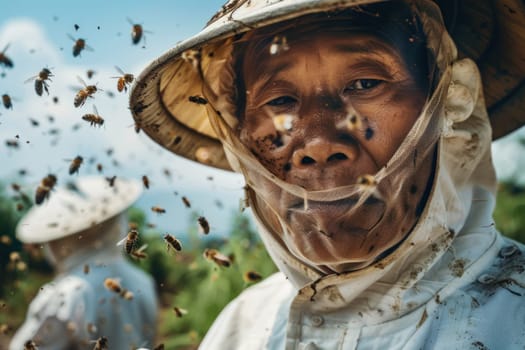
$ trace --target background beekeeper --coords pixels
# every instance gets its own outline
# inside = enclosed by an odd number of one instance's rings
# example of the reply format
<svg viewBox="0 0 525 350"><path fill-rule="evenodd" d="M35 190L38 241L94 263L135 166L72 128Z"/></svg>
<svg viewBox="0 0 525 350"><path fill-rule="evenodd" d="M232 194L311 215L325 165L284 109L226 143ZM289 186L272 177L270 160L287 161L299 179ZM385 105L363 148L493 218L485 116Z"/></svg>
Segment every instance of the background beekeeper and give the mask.
<svg viewBox="0 0 525 350"><path fill-rule="evenodd" d="M27 341L32 340L39 349L93 349L96 341L105 336L110 349L129 349L153 344L156 330L157 306L156 292L152 278L126 260L123 254L123 247L115 244L128 233L127 209L134 203L141 193L141 186L138 182L117 178L112 187L104 177L82 177L69 186L58 188L52 192L47 200L39 206L34 206L18 224L17 236L23 243L42 244L47 258L55 268L57 275L53 281L43 286L29 307L26 319L14 336L10 345L10 350L22 350Z"/></svg>
<svg viewBox="0 0 525 350"><path fill-rule="evenodd" d="M201 33L170 50L144 70L132 91L131 108L136 122L152 139L177 154L217 168L232 169L245 175L248 202L259 225L260 235L280 272L244 292L223 311L200 346L205 349L415 349L522 348L525 344L523 314L525 303L524 247L499 235L491 217L494 206L496 182L490 151L492 133L487 107L494 122L494 134L500 137L523 123L525 64L525 51L511 44L524 39L524 10L521 1L441 3L428 0L374 1L253 0L228 2Z"/></svg>

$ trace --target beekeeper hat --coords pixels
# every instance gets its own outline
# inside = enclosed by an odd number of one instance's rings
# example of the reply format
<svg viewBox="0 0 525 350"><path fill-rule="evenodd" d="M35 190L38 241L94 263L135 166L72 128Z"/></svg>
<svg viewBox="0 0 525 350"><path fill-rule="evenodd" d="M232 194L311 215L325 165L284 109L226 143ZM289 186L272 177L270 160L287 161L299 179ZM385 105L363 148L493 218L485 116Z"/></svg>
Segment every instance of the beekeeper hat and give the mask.
<svg viewBox="0 0 525 350"><path fill-rule="evenodd" d="M33 206L17 225L16 235L23 243L42 243L65 237L83 231L114 217L130 207L138 198L142 190L139 181L116 178L112 187L104 177L83 177L68 185L51 191L49 198L40 205Z"/></svg>
<svg viewBox="0 0 525 350"><path fill-rule="evenodd" d="M201 32L175 46L150 64L137 79L130 96L130 107L137 126L156 142L177 155L218 168L230 170L224 151L208 120L208 110L204 105L206 100L199 100L203 93L202 80L190 63L191 59L187 54L189 49L200 50L201 58L211 60L216 53L220 53L224 39L255 29L308 14L336 10L341 8L380 2L376 0L231 0L212 18ZM525 120L525 46L519 44L525 42L525 4L519 0L468 0L456 1L434 0L440 7L448 30L457 45L460 57L470 57L476 61L481 71L486 102L493 130L493 139L503 136L523 125ZM206 78L210 85L218 84L219 74L207 74Z"/></svg>

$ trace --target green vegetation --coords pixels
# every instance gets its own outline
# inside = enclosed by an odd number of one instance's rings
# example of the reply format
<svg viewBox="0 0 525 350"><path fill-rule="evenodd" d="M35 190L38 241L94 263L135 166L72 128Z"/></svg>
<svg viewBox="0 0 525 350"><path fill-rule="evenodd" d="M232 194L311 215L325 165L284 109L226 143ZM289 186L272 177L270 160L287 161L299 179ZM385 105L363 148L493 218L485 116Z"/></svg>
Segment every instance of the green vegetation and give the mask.
<svg viewBox="0 0 525 350"><path fill-rule="evenodd" d="M242 276L248 271L254 271L266 277L276 270L246 215L234 215L228 239L214 237L213 232L208 235L198 232L196 228L197 214L193 213L186 233L187 237L182 241L183 247L182 251L167 250L167 246L160 232L146 226L146 214L139 209L133 208L129 210L130 221L137 224L141 233L139 245L148 244L146 252L149 256L145 259L132 261L153 276L157 285L161 307L158 332L158 343L163 342L168 349L194 349L198 344L222 308L243 290L256 282L247 282ZM0 324L8 324L15 330L24 319L28 304L38 291L40 286L52 279L53 275L49 267L38 253L40 249L32 250L22 249L22 245L14 237L15 225L29 205L20 193L13 191L10 184L0 188ZM525 188L508 182L500 185L498 203L494 216L499 230L513 238L525 243ZM232 259L231 267L221 267L202 257L205 248L213 248ZM12 252L18 252L26 267L11 263L8 258ZM0 348L9 340L9 333L7 337L0 335ZM174 307L188 311L180 317L175 313ZM22 203L23 207L17 207L17 203Z"/></svg>

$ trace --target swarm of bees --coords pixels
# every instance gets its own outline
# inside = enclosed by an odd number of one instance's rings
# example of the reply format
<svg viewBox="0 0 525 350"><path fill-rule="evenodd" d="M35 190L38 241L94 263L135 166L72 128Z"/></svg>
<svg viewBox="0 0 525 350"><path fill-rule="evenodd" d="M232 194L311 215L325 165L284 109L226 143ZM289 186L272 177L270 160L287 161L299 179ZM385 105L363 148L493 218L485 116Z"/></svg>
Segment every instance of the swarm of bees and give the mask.
<svg viewBox="0 0 525 350"><path fill-rule="evenodd" d="M49 92L48 90L49 86L47 82L52 80L50 78L54 76L51 71L47 68L43 68L38 74L26 80L26 83L35 80L35 92L36 92L38 96L42 96L44 90L49 96Z"/></svg>
<svg viewBox="0 0 525 350"><path fill-rule="evenodd" d="M121 286L119 280L114 278L106 278L104 281L104 286L109 290L120 295L123 299L130 300L132 300L134 296L133 293L126 289Z"/></svg>
<svg viewBox="0 0 525 350"><path fill-rule="evenodd" d="M218 266L221 267L230 267L232 263L231 259L228 257L224 255L215 249L208 249L208 248L204 250L203 255L205 259L214 263Z"/></svg>
<svg viewBox="0 0 525 350"><path fill-rule="evenodd" d="M74 106L77 107L83 106L86 101L88 97L93 98L93 95L99 90L96 85L87 85L82 78L78 77L77 77L79 81L84 87L79 90L75 96L74 101Z"/></svg>
<svg viewBox="0 0 525 350"><path fill-rule="evenodd" d="M167 244L167 250L169 251L170 247L171 248L177 251L181 251L182 249L182 245L180 241L176 238L170 234L166 233L163 237L165 241Z"/></svg>
<svg viewBox="0 0 525 350"><path fill-rule="evenodd" d="M127 254L131 254L136 243L137 243L139 237L139 233L137 229L132 229L128 232L127 236L117 243L117 247L124 244L124 248Z"/></svg>
<svg viewBox="0 0 525 350"><path fill-rule="evenodd" d="M210 230L210 227L208 222L206 218L202 216L201 216L199 217L198 218L198 222L202 231L204 234L208 234Z"/></svg>
<svg viewBox="0 0 525 350"><path fill-rule="evenodd" d="M11 97L7 94L3 94L2 97L2 102L5 108L8 109L12 109L12 102Z"/></svg>
<svg viewBox="0 0 525 350"><path fill-rule="evenodd" d="M77 173L80 167L83 162L83 158L79 155L72 160L69 169L69 174L71 175Z"/></svg>
<svg viewBox="0 0 525 350"><path fill-rule="evenodd" d="M122 76L112 77L113 78L119 79L117 81L117 89L120 93L124 90L126 93L129 85L134 81L134 75L129 73L125 73L117 66L115 66L116 69L121 75Z"/></svg>
<svg viewBox="0 0 525 350"><path fill-rule="evenodd" d="M56 184L57 180L56 176L52 174L48 174L47 176L42 179L40 184L39 185L36 190L35 197L35 203L38 205L42 204L45 199L49 198L50 192L54 187Z"/></svg>
<svg viewBox="0 0 525 350"><path fill-rule="evenodd" d="M82 119L88 122L89 122L90 126L102 126L104 123L104 119L99 115L98 111L94 105L93 107L93 113L89 113L82 116Z"/></svg>
<svg viewBox="0 0 525 350"><path fill-rule="evenodd" d="M6 67L7 68L13 68L14 65L13 62L5 53L9 47L11 45L9 44L8 43L0 53L0 65L2 65Z"/></svg>

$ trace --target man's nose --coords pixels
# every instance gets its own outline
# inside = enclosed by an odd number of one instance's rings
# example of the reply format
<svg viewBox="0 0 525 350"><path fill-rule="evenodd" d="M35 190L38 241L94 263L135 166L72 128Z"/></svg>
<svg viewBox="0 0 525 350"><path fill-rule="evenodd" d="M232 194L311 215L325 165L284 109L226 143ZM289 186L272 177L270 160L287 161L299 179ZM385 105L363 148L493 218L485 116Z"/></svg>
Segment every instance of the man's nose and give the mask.
<svg viewBox="0 0 525 350"><path fill-rule="evenodd" d="M319 137L310 140L304 144L304 147L295 150L292 156L292 165L297 168L305 168L323 166L329 166L339 164L347 163L355 161L358 155L358 147L356 142L351 140L344 140L344 142L335 142L325 137Z"/></svg>

